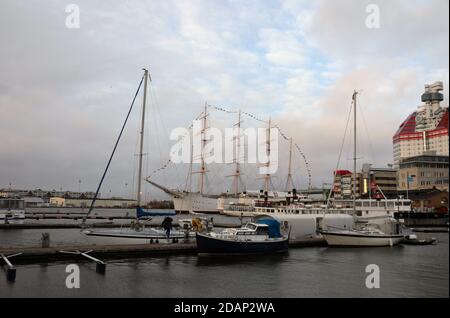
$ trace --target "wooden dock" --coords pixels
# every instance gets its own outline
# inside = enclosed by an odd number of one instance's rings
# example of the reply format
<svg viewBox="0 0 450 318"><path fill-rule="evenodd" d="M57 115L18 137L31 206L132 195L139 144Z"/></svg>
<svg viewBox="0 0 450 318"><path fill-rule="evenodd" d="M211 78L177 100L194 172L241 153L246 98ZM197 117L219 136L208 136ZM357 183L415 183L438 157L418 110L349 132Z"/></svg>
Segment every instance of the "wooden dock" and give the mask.
<svg viewBox="0 0 450 318"><path fill-rule="evenodd" d="M89 254L102 259L140 258L139 257L166 255L192 254L196 253L196 243L191 241L174 243L161 240L160 243L124 245L83 245L43 247L0 247L0 254L8 255L21 254L15 258L15 263L27 263L39 261L47 262L48 261L77 260L81 260L78 255L61 253L61 251L81 251L79 252L93 251ZM315 239L306 241L290 241L289 244L291 248L300 247L314 247L327 245L324 240Z"/></svg>
<svg viewBox="0 0 450 318"><path fill-rule="evenodd" d="M45 248L39 247L0 247L0 254L9 255L22 253L15 258L15 263L27 263L37 261L56 261L72 259L78 260L82 260L78 255L61 253L61 251L93 251L89 254L103 259L114 258L127 258L151 256L166 254L189 254L196 253L196 243L154 243L152 244L118 245L85 245L63 246L57 246Z"/></svg>

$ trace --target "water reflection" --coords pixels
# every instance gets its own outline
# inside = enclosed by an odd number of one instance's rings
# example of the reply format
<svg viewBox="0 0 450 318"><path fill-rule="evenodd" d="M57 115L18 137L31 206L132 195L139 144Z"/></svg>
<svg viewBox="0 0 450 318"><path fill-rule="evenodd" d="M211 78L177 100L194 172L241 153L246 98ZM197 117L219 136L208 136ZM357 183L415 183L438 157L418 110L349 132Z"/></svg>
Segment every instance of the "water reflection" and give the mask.
<svg viewBox="0 0 450 318"><path fill-rule="evenodd" d="M244 264L248 265L250 264L267 265L272 266L285 261L289 258L289 251L273 254L260 254L238 255L198 255L196 263L197 266L211 266L234 265Z"/></svg>

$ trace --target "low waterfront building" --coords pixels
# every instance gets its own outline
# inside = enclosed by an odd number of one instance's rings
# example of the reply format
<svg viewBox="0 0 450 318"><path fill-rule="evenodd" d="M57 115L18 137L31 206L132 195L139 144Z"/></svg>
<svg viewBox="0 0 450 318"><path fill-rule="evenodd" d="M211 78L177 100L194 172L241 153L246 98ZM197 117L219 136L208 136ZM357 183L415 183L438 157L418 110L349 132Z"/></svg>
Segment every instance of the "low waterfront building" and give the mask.
<svg viewBox="0 0 450 318"><path fill-rule="evenodd" d="M29 193L29 191L28 190L24 190L7 188L2 188L4 189L0 189L0 197L4 197L4 198L8 197L12 198L17 197L24 197L28 195Z"/></svg>
<svg viewBox="0 0 450 318"><path fill-rule="evenodd" d="M412 206L413 212L444 213L448 213L449 205L449 192L445 190L431 189L429 190L417 190L409 191L407 195L406 192L401 192L404 196L408 195L409 198L412 202Z"/></svg>
<svg viewBox="0 0 450 318"><path fill-rule="evenodd" d="M20 198L29 197L34 197L43 199L45 202L49 202L49 198L53 197L79 198L84 199L93 199L95 195L95 192L80 192L57 190L50 190L36 189L32 190L20 189L5 188L0 190L0 197L16 197ZM101 197L101 194L99 192L98 197Z"/></svg>
<svg viewBox="0 0 450 318"><path fill-rule="evenodd" d="M25 207L42 207L46 205L46 204L42 198L36 197L22 197L22 198L24 201Z"/></svg>
<svg viewBox="0 0 450 318"><path fill-rule="evenodd" d="M428 189L449 190L449 156L442 156L431 152L423 155L407 158L400 161L400 167L398 173L398 190L400 191L423 190Z"/></svg>
<svg viewBox="0 0 450 318"><path fill-rule="evenodd" d="M93 199L63 198L65 197L51 197L50 200L50 205L56 207L67 207L84 208L89 208ZM136 206L137 203L136 200L117 198L109 198L101 199L103 198L98 198L95 203L94 207L103 208L127 208Z"/></svg>

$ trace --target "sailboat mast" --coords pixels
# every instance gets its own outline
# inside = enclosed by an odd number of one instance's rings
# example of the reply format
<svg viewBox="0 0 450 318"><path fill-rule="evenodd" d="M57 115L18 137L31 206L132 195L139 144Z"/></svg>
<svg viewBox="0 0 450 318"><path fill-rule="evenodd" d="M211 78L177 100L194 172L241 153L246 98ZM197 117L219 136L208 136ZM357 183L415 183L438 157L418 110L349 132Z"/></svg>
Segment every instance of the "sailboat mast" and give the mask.
<svg viewBox="0 0 450 318"><path fill-rule="evenodd" d="M146 99L148 80L149 76L148 75L148 70L143 68L144 72L144 86L143 99L142 114L140 134L140 148L138 156L139 156L138 178L137 199L137 204L139 208L141 205L141 200L142 192L141 194L142 178L142 171L143 155L144 135L145 121Z"/></svg>
<svg viewBox="0 0 450 318"><path fill-rule="evenodd" d="M354 139L353 160L353 212L355 215L356 211L356 201L357 181L356 183L357 175L357 126L356 122L357 118L357 109L356 111L357 105L356 98L358 93L355 90L353 95L354 117Z"/></svg>

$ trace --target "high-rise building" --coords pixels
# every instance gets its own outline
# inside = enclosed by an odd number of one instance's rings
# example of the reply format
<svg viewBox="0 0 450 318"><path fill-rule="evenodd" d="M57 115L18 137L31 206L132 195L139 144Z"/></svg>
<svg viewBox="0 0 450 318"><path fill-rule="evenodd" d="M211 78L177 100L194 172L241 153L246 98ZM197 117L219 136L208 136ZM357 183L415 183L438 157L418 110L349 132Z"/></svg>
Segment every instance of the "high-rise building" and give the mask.
<svg viewBox="0 0 450 318"><path fill-rule="evenodd" d="M443 101L443 94L439 92L443 90L443 82L437 82L431 85L425 85L425 91L421 98L424 105L420 106L417 111L409 115L407 119L402 123L393 137L394 164L397 169L401 160L407 158L422 155L430 151L435 151L437 155L449 156L449 140L448 136L449 126L449 113L448 108L441 107L440 103Z"/></svg>

